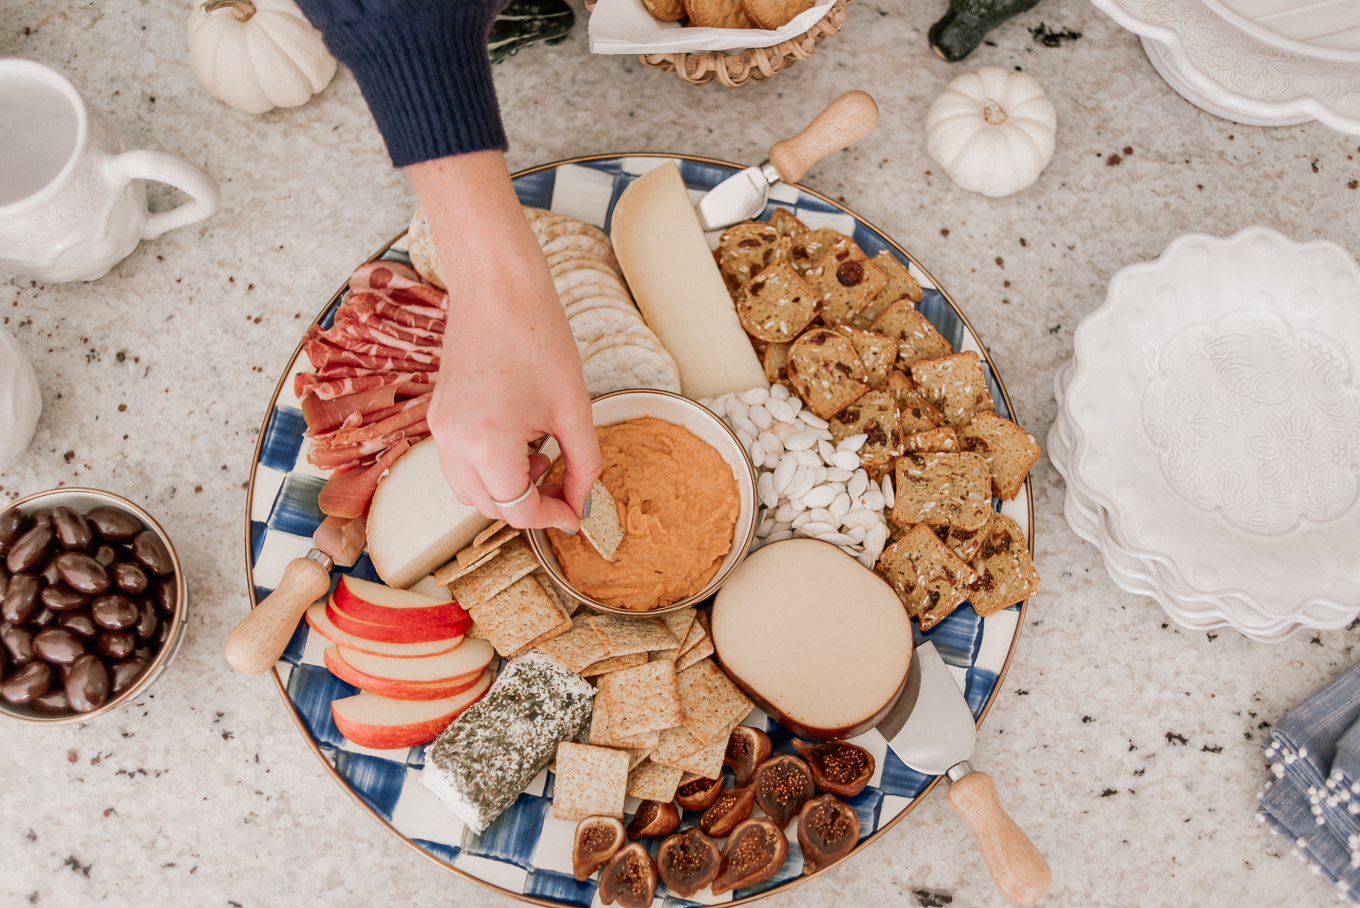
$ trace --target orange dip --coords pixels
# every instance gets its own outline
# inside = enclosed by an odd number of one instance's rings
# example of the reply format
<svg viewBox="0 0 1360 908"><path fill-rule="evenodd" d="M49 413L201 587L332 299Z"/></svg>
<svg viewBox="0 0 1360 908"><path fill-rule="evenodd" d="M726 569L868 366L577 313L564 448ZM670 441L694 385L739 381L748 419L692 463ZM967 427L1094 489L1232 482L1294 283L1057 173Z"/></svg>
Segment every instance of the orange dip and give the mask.
<svg viewBox="0 0 1360 908"><path fill-rule="evenodd" d="M739 508L738 487L731 468L716 450L683 427L652 417L644 417L596 428L603 462L602 482L614 498L625 535L610 561L606 561L581 534L573 536L549 529L548 537L563 572L576 590L606 605L633 610L662 608L696 593L712 579L730 548ZM560 480L564 467L559 459L546 480Z"/></svg>

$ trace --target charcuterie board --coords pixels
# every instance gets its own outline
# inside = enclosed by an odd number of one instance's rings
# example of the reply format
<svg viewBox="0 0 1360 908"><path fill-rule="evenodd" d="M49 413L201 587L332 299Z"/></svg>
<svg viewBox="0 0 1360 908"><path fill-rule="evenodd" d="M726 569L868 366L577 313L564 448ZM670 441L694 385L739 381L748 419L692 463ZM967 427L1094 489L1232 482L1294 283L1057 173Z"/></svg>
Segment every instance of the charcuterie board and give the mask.
<svg viewBox="0 0 1360 908"><path fill-rule="evenodd" d="M358 692L325 669L323 655L328 642L303 622L271 674L290 713L327 772L394 835L454 873L506 895L536 904L589 906L600 902L595 880L577 881L572 874L571 847L576 824L555 819L550 808L554 776L545 769L483 835L473 834L421 782L424 746L387 752L357 746L338 733L330 702ZM312 368L300 342L270 401L257 444L247 500L247 568L253 605L273 591L289 561L306 554L322 516L316 501L326 475L306 461L303 414L293 391L295 374ZM675 161L694 200L740 168L722 161L669 155L643 154L579 158L522 171L513 178L521 204L569 215L609 232L614 205L628 183L660 164ZM999 415L1012 417L1011 403L985 349L964 315L909 253L848 210L811 190L780 184L771 189L770 205L786 207L811 228L832 227L848 235L870 256L885 250L906 265L925 291L918 309L957 350L977 352ZM916 640L933 642L960 686L978 723L985 717L999 689L1018 638L1026 604L1020 603L982 618L964 604ZM938 781L908 768L877 730L851 739L874 754L877 767L868 787L848 800L860 817L860 849L898 823ZM774 878L703 903L742 902L788 888L806 879L795 840L788 859ZM1032 539L1032 498L1028 481L1020 495L998 506ZM790 733L757 711L745 722L766 729L779 751L789 749ZM377 258L407 262L404 233L376 253ZM342 287L328 301L314 322L327 328L348 288ZM352 568L335 570L368 580L378 579L366 554ZM666 895L663 887L656 898L668 906L700 903Z"/></svg>

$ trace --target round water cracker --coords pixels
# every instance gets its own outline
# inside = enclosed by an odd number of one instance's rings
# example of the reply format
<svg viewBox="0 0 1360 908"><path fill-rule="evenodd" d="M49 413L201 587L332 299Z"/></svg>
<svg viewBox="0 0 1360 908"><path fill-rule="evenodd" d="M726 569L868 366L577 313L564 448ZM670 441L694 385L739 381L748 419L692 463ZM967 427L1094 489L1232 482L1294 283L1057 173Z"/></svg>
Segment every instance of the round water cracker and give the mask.
<svg viewBox="0 0 1360 908"><path fill-rule="evenodd" d="M543 237L543 232L548 226L575 221L567 216L547 212L531 219L530 219L530 227L541 245L546 241Z"/></svg>
<svg viewBox="0 0 1360 908"><path fill-rule="evenodd" d="M646 335L625 332L607 335L598 339L588 346L581 354L583 361L604 349L615 346L636 346L646 348L669 357L669 353L648 329Z"/></svg>
<svg viewBox="0 0 1360 908"><path fill-rule="evenodd" d="M567 305L564 310L568 321L584 311L595 308L612 308L633 315L639 315L638 310L630 303L612 296L605 296L601 295L583 298Z"/></svg>
<svg viewBox="0 0 1360 908"><path fill-rule="evenodd" d="M538 208L530 206L521 206L522 212L528 221L532 221L536 218L552 213L546 209Z"/></svg>
<svg viewBox="0 0 1360 908"><path fill-rule="evenodd" d="M620 279L607 272L586 268L578 268L559 273L553 276L555 287L559 295L570 288L588 285L593 286L612 287L626 295L627 290Z"/></svg>
<svg viewBox="0 0 1360 908"><path fill-rule="evenodd" d="M574 234L590 236L600 241L608 243L608 237L598 228L575 219L569 219L569 222L556 222L543 228L538 234L542 245L566 235Z"/></svg>
<svg viewBox="0 0 1360 908"><path fill-rule="evenodd" d="M641 345L607 346L584 360L582 366L588 392L594 397L616 390L644 388L663 390L679 393L681 389L678 372L670 356Z"/></svg>
<svg viewBox="0 0 1360 908"><path fill-rule="evenodd" d="M593 252L581 250L569 250L547 254L545 257L550 269L571 262L592 262L605 267L616 276L621 276L619 267Z"/></svg>
<svg viewBox="0 0 1360 908"><path fill-rule="evenodd" d="M550 273L555 277L574 271L584 269L594 270L614 278L622 277L610 266L602 260L591 257L589 258L577 258L560 262L555 265L550 265Z"/></svg>
<svg viewBox="0 0 1360 908"><path fill-rule="evenodd" d="M448 289L437 254L428 221L422 207L417 207L411 221L407 238L408 242L408 252L412 265L425 280L442 289Z"/></svg>
<svg viewBox="0 0 1360 908"><path fill-rule="evenodd" d="M633 302L627 292L611 285L609 286L586 284L559 291L559 297L564 307L579 300L595 296L613 296L633 307Z"/></svg>
<svg viewBox="0 0 1360 908"><path fill-rule="evenodd" d="M623 334L652 336L652 332L637 315L610 307L597 307L579 312L569 322L578 347L578 352L583 352L588 346L604 337Z"/></svg>
<svg viewBox="0 0 1360 908"><path fill-rule="evenodd" d="M617 260L611 244L588 234L565 234L543 245L542 249L546 256L556 252L576 250L592 252L617 267Z"/></svg>

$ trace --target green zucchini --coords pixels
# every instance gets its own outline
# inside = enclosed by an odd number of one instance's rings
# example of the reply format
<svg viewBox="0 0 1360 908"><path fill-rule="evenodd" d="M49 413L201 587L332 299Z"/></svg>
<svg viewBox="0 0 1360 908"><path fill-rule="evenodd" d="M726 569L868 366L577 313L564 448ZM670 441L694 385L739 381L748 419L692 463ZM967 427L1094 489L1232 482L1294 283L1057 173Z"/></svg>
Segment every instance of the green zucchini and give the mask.
<svg viewBox="0 0 1360 908"><path fill-rule="evenodd" d="M949 62L957 62L963 59L981 43L988 32L1008 19L1035 6L1040 0L951 0L949 8L945 15L929 29L928 38L931 47L940 57Z"/></svg>

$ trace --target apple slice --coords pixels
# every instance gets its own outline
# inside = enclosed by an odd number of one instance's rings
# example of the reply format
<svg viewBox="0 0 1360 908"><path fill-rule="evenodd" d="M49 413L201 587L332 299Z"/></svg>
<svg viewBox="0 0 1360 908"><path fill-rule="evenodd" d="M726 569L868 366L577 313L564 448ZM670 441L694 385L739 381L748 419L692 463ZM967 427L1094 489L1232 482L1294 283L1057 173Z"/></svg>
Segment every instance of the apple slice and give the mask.
<svg viewBox="0 0 1360 908"><path fill-rule="evenodd" d="M420 626L444 625L466 618L466 613L457 603L440 600L407 590L395 589L387 586L341 575L333 596L340 609L357 619L378 624Z"/></svg>
<svg viewBox="0 0 1360 908"><path fill-rule="evenodd" d="M333 593L327 602L326 615L340 630L374 642L400 643L430 642L464 634L472 625L470 616L444 624L422 625L377 623L357 618L342 608Z"/></svg>
<svg viewBox="0 0 1360 908"><path fill-rule="evenodd" d="M370 678L407 682L435 682L461 678L484 669L495 655L494 649L487 640L466 638L457 649L437 655L411 659L399 659L359 652L344 646L337 646L338 655L356 671Z"/></svg>
<svg viewBox="0 0 1360 908"><path fill-rule="evenodd" d="M484 670L475 685L452 697L429 701L395 700L368 692L332 701L332 714L338 730L354 744L375 749L386 750L426 744L432 741L464 711L483 696L490 687L494 677L490 670Z"/></svg>
<svg viewBox="0 0 1360 908"><path fill-rule="evenodd" d="M417 682L379 678L357 671L339 654L336 647L326 648L324 655L325 666L335 676L348 683L375 694L397 700L434 700L447 698L468 689L477 683L484 669L480 669L449 679L431 682Z"/></svg>
<svg viewBox="0 0 1360 908"><path fill-rule="evenodd" d="M460 634L433 641L406 643L381 642L369 640L341 629L326 615L326 603L317 602L308 608L305 614L308 625L330 641L361 652L395 658L412 658L436 655L458 648L464 637Z"/></svg>

